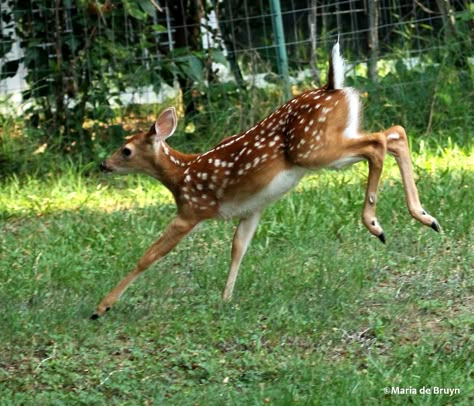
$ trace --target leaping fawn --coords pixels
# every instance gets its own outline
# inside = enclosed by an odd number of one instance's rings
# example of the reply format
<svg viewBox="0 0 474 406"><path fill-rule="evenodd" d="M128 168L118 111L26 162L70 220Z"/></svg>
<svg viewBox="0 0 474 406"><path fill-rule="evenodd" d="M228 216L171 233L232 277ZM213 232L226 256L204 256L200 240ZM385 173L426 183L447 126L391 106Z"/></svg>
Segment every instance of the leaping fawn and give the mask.
<svg viewBox="0 0 474 406"><path fill-rule="evenodd" d="M412 168L406 133L402 126L394 126L384 131L366 134L358 130L361 105L357 91L344 86L344 63L336 43L331 54L327 85L318 89L307 91L289 101L247 131L227 138L207 152L198 154L185 154L171 148L165 140L175 132L177 124L175 108L165 109L148 132L135 135L110 157L101 163L101 171L117 173L142 172L160 180L171 192L177 205L177 214L162 236L149 248L133 270L101 301L91 318L96 319L110 309L134 280L153 263L164 256L199 223L209 218L240 219L233 239L231 263L226 285L222 295L224 301L231 299L240 264L257 227L264 208L297 185L301 178L310 171L322 168L339 168L363 160L368 160L369 173L362 218L364 224L372 234L385 243L384 232L375 215L377 189L386 152L394 156L400 170L409 212L415 219L437 231L441 229L436 219L427 213L420 204Z"/></svg>

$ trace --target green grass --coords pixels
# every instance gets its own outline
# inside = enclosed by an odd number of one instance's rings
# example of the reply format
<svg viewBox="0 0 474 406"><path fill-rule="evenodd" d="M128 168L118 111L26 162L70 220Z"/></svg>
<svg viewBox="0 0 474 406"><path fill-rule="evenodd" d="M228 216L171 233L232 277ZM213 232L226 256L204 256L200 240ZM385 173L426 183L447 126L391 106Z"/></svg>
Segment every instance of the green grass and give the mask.
<svg viewBox="0 0 474 406"><path fill-rule="evenodd" d="M324 172L304 180L296 190L267 210L243 264L232 303L225 304L219 299L227 274L234 223L209 221L139 279L108 314L97 322L88 320L99 300L126 274L171 219L175 210L169 195L159 184L142 177L114 178L83 177L72 168L39 180L35 177L9 178L0 184L0 404L98 404L214 405L301 404L347 405L388 404L474 404L474 296L473 225L474 177L472 153L452 147L435 151L422 149L414 159L423 206L440 221L444 231L439 235L409 219L398 175L392 161L388 159L379 195L378 217L385 229L388 244L384 246L367 232L359 220L367 172L364 163L342 173ZM384 387L460 388L456 395L385 395Z"/></svg>

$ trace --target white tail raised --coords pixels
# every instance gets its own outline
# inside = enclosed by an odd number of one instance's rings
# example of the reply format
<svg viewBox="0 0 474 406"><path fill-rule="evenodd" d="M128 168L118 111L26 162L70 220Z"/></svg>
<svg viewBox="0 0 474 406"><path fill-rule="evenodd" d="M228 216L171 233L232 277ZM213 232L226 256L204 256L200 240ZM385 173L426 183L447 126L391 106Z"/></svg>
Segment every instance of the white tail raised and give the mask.
<svg viewBox="0 0 474 406"><path fill-rule="evenodd" d="M328 75L328 80L327 89L330 90L338 89L342 89L344 84L344 76L345 64L343 59L340 54L340 49L339 40L334 46L331 53L330 64Z"/></svg>
<svg viewBox="0 0 474 406"><path fill-rule="evenodd" d="M414 179L406 133L402 127L396 126L377 133L364 133L359 130L360 100L356 90L343 87L344 75L344 63L339 53L339 43L332 50L327 86L308 91L289 101L247 131L227 138L208 152L197 154L185 154L172 149L165 140L174 133L177 123L175 108L165 109L148 132L135 135L101 165L102 171L119 173L142 172L159 180L172 192L177 206L177 215L160 238L150 247L131 273L124 278L99 304L92 318L97 319L114 304L133 280L153 263L165 255L200 222L212 218L236 218L240 220L234 236L230 269L223 295L224 301L231 298L241 261L253 236L264 208L294 187L307 172L323 168L339 168L363 160L368 161L369 174L362 216L363 222L370 232L385 243L385 235L375 215L377 189L386 152L394 156L400 168L408 209L413 217L436 231L440 229L438 222L421 207Z"/></svg>

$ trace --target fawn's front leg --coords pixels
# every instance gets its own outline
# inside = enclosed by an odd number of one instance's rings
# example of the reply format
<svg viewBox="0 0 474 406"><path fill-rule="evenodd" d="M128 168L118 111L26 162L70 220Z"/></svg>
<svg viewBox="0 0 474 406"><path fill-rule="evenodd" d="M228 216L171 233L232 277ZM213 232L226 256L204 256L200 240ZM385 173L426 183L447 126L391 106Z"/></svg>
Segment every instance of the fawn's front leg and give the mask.
<svg viewBox="0 0 474 406"><path fill-rule="evenodd" d="M240 221L235 232L232 248L232 256L230 268L225 288L222 295L222 299L228 302L231 298L241 262L244 256L257 227L262 213L259 211L252 214L248 217L240 220Z"/></svg>
<svg viewBox="0 0 474 406"><path fill-rule="evenodd" d="M176 246L180 240L190 232L198 222L192 221L177 216L171 223L160 238L150 247L139 261L134 270L121 280L115 288L107 294L97 307L90 319L97 319L110 309L113 305L120 297L131 283L144 271L149 268L151 264L164 256Z"/></svg>

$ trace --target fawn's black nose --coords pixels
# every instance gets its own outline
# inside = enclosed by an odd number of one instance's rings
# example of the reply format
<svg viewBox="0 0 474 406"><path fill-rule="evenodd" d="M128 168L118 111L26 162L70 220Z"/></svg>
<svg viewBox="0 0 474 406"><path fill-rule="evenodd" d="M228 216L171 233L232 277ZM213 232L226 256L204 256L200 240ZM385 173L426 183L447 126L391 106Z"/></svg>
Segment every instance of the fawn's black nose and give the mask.
<svg viewBox="0 0 474 406"><path fill-rule="evenodd" d="M110 170L106 165L105 161L103 161L100 163L100 167L99 167L101 172L106 172L110 171Z"/></svg>

